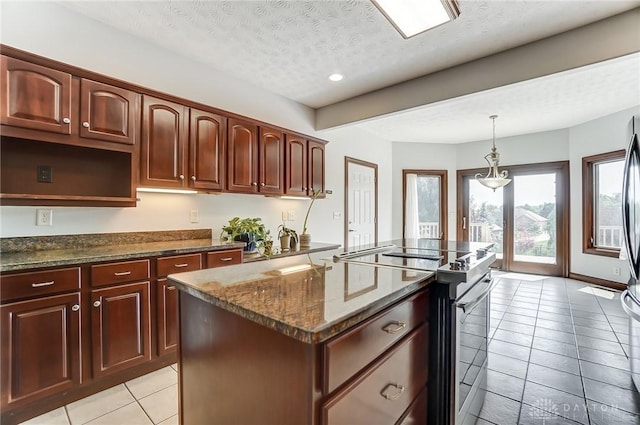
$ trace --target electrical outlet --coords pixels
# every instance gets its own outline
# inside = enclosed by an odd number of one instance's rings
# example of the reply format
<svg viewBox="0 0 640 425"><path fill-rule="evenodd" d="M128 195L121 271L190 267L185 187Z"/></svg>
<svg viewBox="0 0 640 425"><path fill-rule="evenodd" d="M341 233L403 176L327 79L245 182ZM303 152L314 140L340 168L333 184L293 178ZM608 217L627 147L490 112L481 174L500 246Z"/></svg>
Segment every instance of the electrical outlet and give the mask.
<svg viewBox="0 0 640 425"><path fill-rule="evenodd" d="M333 214L333 219L336 220L341 219L342 217L342 213L338 211L334 211Z"/></svg>
<svg viewBox="0 0 640 425"><path fill-rule="evenodd" d="M620 267L614 267L613 270L613 275L620 276L621 272L621 271Z"/></svg>
<svg viewBox="0 0 640 425"><path fill-rule="evenodd" d="M282 220L283 222L288 220L288 212L286 211L282 211Z"/></svg>
<svg viewBox="0 0 640 425"><path fill-rule="evenodd" d="M199 221L199 212L197 209L194 209L190 210L189 218L191 223L198 223Z"/></svg>
<svg viewBox="0 0 640 425"><path fill-rule="evenodd" d="M292 210L291 210L289 211L288 212L288 221L295 221L296 219L296 212Z"/></svg>
<svg viewBox="0 0 640 425"><path fill-rule="evenodd" d="M36 225L39 226L52 226L52 209L37 209L36 212Z"/></svg>

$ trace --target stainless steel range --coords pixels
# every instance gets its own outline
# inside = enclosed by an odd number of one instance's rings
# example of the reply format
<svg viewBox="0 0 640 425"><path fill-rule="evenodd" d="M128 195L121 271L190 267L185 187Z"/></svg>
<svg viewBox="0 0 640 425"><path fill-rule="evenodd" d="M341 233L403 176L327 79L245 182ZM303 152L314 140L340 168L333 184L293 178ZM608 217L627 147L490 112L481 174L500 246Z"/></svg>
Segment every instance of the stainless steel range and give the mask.
<svg viewBox="0 0 640 425"><path fill-rule="evenodd" d="M474 424L485 398L489 321L489 298L492 285L490 266L495 260L495 254L489 251L493 244L450 242L432 239L402 240L345 253L335 257L333 261L340 261L384 267L389 267L420 271L430 270L435 272L437 283L434 288L434 304L432 310L433 331L431 337L432 346L430 364L430 394L429 423L459 425Z"/></svg>

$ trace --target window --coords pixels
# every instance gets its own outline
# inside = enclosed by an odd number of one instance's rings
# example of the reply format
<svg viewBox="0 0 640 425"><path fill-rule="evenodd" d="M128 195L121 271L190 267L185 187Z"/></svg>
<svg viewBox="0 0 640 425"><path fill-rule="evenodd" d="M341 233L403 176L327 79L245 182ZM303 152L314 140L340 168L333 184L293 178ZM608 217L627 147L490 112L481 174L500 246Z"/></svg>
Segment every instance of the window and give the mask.
<svg viewBox="0 0 640 425"><path fill-rule="evenodd" d="M403 231L403 238L437 238L446 240L447 236L447 192L447 170L403 170L403 195L404 200Z"/></svg>
<svg viewBox="0 0 640 425"><path fill-rule="evenodd" d="M617 257L623 242L622 235L622 185L625 150L617 151L583 158L583 252L598 255Z"/></svg>

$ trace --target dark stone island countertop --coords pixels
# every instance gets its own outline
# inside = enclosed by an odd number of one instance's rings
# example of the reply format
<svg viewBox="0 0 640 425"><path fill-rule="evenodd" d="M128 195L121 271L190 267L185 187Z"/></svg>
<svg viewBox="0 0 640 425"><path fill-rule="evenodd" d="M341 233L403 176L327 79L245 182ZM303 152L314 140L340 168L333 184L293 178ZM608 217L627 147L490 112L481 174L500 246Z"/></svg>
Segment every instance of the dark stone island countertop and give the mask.
<svg viewBox="0 0 640 425"><path fill-rule="evenodd" d="M168 275L169 282L180 290L211 304L306 343L321 342L370 317L399 300L425 287L434 280L435 272L421 272L333 262L333 255L343 252L341 249L302 255L293 256L218 268Z"/></svg>

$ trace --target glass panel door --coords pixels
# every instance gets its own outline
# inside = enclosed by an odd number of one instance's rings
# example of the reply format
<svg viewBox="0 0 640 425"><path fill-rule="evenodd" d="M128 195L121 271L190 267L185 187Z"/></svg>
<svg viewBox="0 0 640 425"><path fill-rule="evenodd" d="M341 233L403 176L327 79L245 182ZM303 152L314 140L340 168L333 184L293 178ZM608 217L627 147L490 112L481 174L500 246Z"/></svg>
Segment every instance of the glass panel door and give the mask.
<svg viewBox="0 0 640 425"><path fill-rule="evenodd" d="M493 242L497 260L503 258L504 223L503 210L503 188L499 188L494 191L482 185L476 179L469 179L469 223L464 223L468 230L468 241L473 242Z"/></svg>
<svg viewBox="0 0 640 425"><path fill-rule="evenodd" d="M549 264L557 264L556 253L556 190L555 173L546 173L517 176L513 176L514 206L514 218L513 261Z"/></svg>

